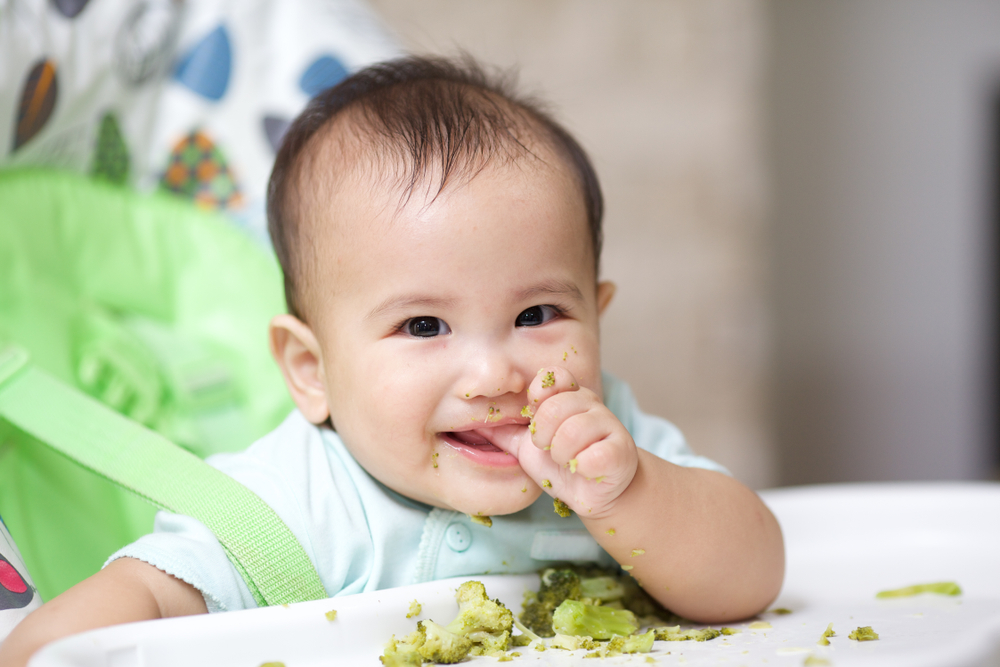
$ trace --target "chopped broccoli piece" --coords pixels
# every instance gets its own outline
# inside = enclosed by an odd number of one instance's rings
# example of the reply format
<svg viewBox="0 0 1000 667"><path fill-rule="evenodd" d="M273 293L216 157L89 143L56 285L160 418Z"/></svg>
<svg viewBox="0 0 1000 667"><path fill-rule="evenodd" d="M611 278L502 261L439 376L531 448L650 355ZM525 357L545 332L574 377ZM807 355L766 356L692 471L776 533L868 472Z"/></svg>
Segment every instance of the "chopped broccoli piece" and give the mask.
<svg viewBox="0 0 1000 667"><path fill-rule="evenodd" d="M577 458L572 458L574 459L569 460L567 464L570 470L571 474L575 474L577 469L578 463Z"/></svg>
<svg viewBox="0 0 1000 667"><path fill-rule="evenodd" d="M635 567L631 565L623 565L622 564L621 569L627 571L631 571Z"/></svg>
<svg viewBox="0 0 1000 667"><path fill-rule="evenodd" d="M726 635L729 636L739 634L741 630L730 627L722 627L720 631L722 635Z"/></svg>
<svg viewBox="0 0 1000 667"><path fill-rule="evenodd" d="M424 660L418 651L424 640L424 635L419 631L414 631L401 640L397 640L393 635L379 659L385 667L405 667L413 665L422 665Z"/></svg>
<svg viewBox="0 0 1000 667"><path fill-rule="evenodd" d="M625 636L630 635L638 629L635 615L631 611L602 606L588 605L576 600L565 600L554 611L552 621L553 630L558 634L577 636L587 636L597 639L609 639L616 634Z"/></svg>
<svg viewBox="0 0 1000 667"><path fill-rule="evenodd" d="M578 600L581 596L581 580L577 573L568 569L549 569L542 572L540 589L537 594L529 594L526 598L520 617L520 621L538 635L542 637L552 637L554 633L552 626L552 615L556 607L567 599Z"/></svg>
<svg viewBox="0 0 1000 667"><path fill-rule="evenodd" d="M820 638L817 642L818 645L827 646L830 644L828 638L836 635L832 627L833 625L831 621L823 633Z"/></svg>
<svg viewBox="0 0 1000 667"><path fill-rule="evenodd" d="M436 469L437 468L439 467L438 464L437 460L439 456L439 452L436 452L432 453L432 467Z"/></svg>
<svg viewBox="0 0 1000 667"><path fill-rule="evenodd" d="M757 621L751 623L748 627L753 630L756 629L769 629L773 627L769 622L765 621Z"/></svg>
<svg viewBox="0 0 1000 667"><path fill-rule="evenodd" d="M579 649L593 650L600 648L600 644L592 638L588 636L574 636L557 634L548 644L549 648L555 648L572 651Z"/></svg>
<svg viewBox="0 0 1000 667"><path fill-rule="evenodd" d="M267 662L261 664L260 667L285 667L284 663L282 662Z"/></svg>
<svg viewBox="0 0 1000 667"><path fill-rule="evenodd" d="M568 505L562 501L558 498L554 498L554 512L561 517L566 518L570 516L572 512Z"/></svg>
<svg viewBox="0 0 1000 667"><path fill-rule="evenodd" d="M536 423L534 419L533 418L529 424L529 431L533 436L536 432Z"/></svg>
<svg viewBox="0 0 1000 667"><path fill-rule="evenodd" d="M501 655L500 657L499 655L497 662L508 662L513 661L513 658L508 655Z"/></svg>
<svg viewBox="0 0 1000 667"><path fill-rule="evenodd" d="M598 577L584 578L580 579L580 592L582 598L588 598L594 600L609 601L621 599L625 594L625 589L621 582L616 577L608 576L596 576Z"/></svg>
<svg viewBox="0 0 1000 667"><path fill-rule="evenodd" d="M645 550L643 549L632 549L630 557L634 557L645 554Z"/></svg>
<svg viewBox="0 0 1000 667"><path fill-rule="evenodd" d="M891 598L912 596L924 593L933 593L942 595L957 596L962 594L962 590L956 582L936 582L938 583L919 584L891 590L881 591L876 594L876 598Z"/></svg>
<svg viewBox="0 0 1000 667"><path fill-rule="evenodd" d="M520 414L524 417L529 419L533 418L533 414L530 408L530 404L524 406L521 410Z"/></svg>
<svg viewBox="0 0 1000 667"><path fill-rule="evenodd" d="M532 642L532 638L526 634L521 634L517 635L513 635L510 640L511 646L519 647L523 647L527 646Z"/></svg>
<svg viewBox="0 0 1000 667"><path fill-rule="evenodd" d="M542 482L542 487L545 488L552 488L552 485L550 481L551 480L545 479Z"/></svg>
<svg viewBox="0 0 1000 667"><path fill-rule="evenodd" d="M540 643L535 644L534 649L535 650L539 652L543 652L547 649L545 645L545 644L540 642Z"/></svg>
<svg viewBox="0 0 1000 667"><path fill-rule="evenodd" d="M655 637L655 631L651 629L645 633L636 635L628 636L625 640L622 653L648 653L651 651Z"/></svg>
<svg viewBox="0 0 1000 667"><path fill-rule="evenodd" d="M849 639L859 641L870 641L879 639L879 635L873 630L871 626L864 626L857 628L848 635Z"/></svg>
<svg viewBox="0 0 1000 667"><path fill-rule="evenodd" d="M803 667L825 667L833 664L830 661L824 658L813 655L808 655L805 659L803 663Z"/></svg>
<svg viewBox="0 0 1000 667"><path fill-rule="evenodd" d="M775 608L767 611L767 613L773 613L779 615L785 615L793 613L792 610L785 608Z"/></svg>
<svg viewBox="0 0 1000 667"><path fill-rule="evenodd" d="M545 375L542 382L542 388L546 388L551 387L555 385L555 377L553 371L548 371Z"/></svg>
<svg viewBox="0 0 1000 667"><path fill-rule="evenodd" d="M325 616L328 621L333 621L336 619L337 615L337 611L335 610L331 610L326 612L325 611Z"/></svg>
<svg viewBox="0 0 1000 667"><path fill-rule="evenodd" d="M475 523L482 525L486 527L492 527L492 520L490 516L482 515L480 512L475 515L469 515L471 520Z"/></svg>
<svg viewBox="0 0 1000 667"><path fill-rule="evenodd" d="M655 639L659 641L693 641L702 642L714 639L722 634L722 631L711 628L681 630L679 625L652 629L655 631Z"/></svg>
<svg viewBox="0 0 1000 667"><path fill-rule="evenodd" d="M606 531L604 532L610 536L614 536L616 532L614 528L610 528Z"/></svg>
<svg viewBox="0 0 1000 667"><path fill-rule="evenodd" d="M415 598L410 604L409 609L406 615L406 618L412 618L419 615L422 610L422 606Z"/></svg>

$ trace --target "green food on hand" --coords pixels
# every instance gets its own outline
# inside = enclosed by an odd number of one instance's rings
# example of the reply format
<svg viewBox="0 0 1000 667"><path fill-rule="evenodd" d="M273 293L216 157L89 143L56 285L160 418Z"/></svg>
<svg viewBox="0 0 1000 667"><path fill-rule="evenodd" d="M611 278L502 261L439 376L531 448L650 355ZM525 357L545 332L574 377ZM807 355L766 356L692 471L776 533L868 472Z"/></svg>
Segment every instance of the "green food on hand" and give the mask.
<svg viewBox="0 0 1000 667"><path fill-rule="evenodd" d="M425 662L452 664L460 661L471 655L500 656L509 647L514 615L498 600L489 600L482 582L469 581L462 584L455 593L459 608L457 617L445 627L429 620L417 622L417 630L401 640L391 639L380 659L384 665L392 667L407 665L419 665Z"/></svg>
<svg viewBox="0 0 1000 667"><path fill-rule="evenodd" d="M542 487L545 488L552 488L551 480L545 479L542 482Z"/></svg>
<svg viewBox="0 0 1000 667"><path fill-rule="evenodd" d="M553 371L548 371L545 375L542 382L542 388L547 388L551 387L555 385L555 377Z"/></svg>
<svg viewBox="0 0 1000 667"><path fill-rule="evenodd" d="M876 594L876 598L882 599L913 596L924 593L932 593L941 595L956 596L961 595L962 591L959 585L955 582L936 582L938 583L919 584L891 590L881 591Z"/></svg>
<svg viewBox="0 0 1000 667"><path fill-rule="evenodd" d="M870 641L879 639L879 635L869 626L865 626L857 628L848 635L849 639L860 641Z"/></svg>
<svg viewBox="0 0 1000 667"><path fill-rule="evenodd" d="M572 512L568 505L562 501L558 498L554 498L554 512L561 517L566 518L570 516Z"/></svg>
<svg viewBox="0 0 1000 667"><path fill-rule="evenodd" d="M475 515L469 515L471 520L475 523L482 525L486 527L492 527L492 520L490 516L482 515L480 512Z"/></svg>
<svg viewBox="0 0 1000 667"><path fill-rule="evenodd" d="M589 605L577 600L564 600L554 611L552 619L552 627L556 634L591 637L595 639L610 639L615 635L629 636L639 628L635 616L630 610L618 609L608 606Z"/></svg>
<svg viewBox="0 0 1000 667"><path fill-rule="evenodd" d="M571 474L575 474L577 469L578 462L575 458L568 461L567 466L569 467Z"/></svg>
<svg viewBox="0 0 1000 667"><path fill-rule="evenodd" d="M820 638L816 643L823 646L828 646L830 643L828 638L836 635L832 627L833 625L831 621L823 633Z"/></svg>

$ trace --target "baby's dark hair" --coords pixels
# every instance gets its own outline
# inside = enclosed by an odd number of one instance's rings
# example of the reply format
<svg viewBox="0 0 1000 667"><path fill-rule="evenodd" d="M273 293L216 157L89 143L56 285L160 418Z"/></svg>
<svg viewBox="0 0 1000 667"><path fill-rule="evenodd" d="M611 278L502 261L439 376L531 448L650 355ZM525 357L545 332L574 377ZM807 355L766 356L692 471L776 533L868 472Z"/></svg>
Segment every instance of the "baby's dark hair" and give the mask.
<svg viewBox="0 0 1000 667"><path fill-rule="evenodd" d="M534 102L514 93L509 77L493 77L468 56L456 61L434 57L408 57L373 65L360 71L314 97L289 128L278 151L268 186L267 212L270 237L282 269L288 311L301 319L305 316L298 281L302 273L300 194L302 159L315 135L335 118L348 111L362 151L376 158L392 159L405 201L419 184L433 172L438 194L457 177L472 178L494 160L514 161L518 156L536 155L524 142L533 138L542 140L570 165L581 187L597 273L602 243L603 199L595 170L580 144Z"/></svg>

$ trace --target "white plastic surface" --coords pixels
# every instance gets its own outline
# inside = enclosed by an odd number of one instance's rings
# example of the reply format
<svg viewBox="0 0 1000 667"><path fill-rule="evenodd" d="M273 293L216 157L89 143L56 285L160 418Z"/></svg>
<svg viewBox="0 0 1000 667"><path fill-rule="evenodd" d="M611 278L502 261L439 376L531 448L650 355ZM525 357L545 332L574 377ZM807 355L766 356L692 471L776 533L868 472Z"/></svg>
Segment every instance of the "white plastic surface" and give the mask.
<svg viewBox="0 0 1000 667"><path fill-rule="evenodd" d="M662 665L802 665L809 654L824 658L837 666L1000 666L1000 484L901 484L806 487L774 490L761 494L780 520L785 534L788 566L784 590L774 606L792 609L791 615L764 613L758 619L772 624L771 629L749 629L749 623L729 624L743 632L707 642L656 642L650 657ZM84 633L56 642L36 654L29 667L254 667L277 660L289 667L315 667L331 665L379 665L378 657L390 635L411 632L417 619L404 618L413 599L423 603L422 617L447 622L456 614L453 590L463 580L450 580L290 606L133 624ZM965 592L958 598L931 595L876 601L876 591L917 583L957 580ZM524 588L537 586L537 576L480 576L490 594L519 611ZM526 647L514 663L541 665L578 664L583 654L552 650L540 653ZM880 634L880 640L861 643L847 639L851 629L868 624ZM646 655L614 657L594 664L646 664ZM831 621L836 634L827 648L815 643ZM337 609L336 621L327 621L324 612ZM494 658L476 658L473 663L495 663Z"/></svg>

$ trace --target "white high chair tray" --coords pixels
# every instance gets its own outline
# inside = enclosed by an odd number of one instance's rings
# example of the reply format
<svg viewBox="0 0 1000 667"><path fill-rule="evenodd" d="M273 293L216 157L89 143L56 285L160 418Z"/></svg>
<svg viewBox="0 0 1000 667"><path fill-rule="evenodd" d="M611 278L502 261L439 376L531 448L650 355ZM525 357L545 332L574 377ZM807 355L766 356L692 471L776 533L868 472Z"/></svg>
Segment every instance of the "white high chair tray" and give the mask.
<svg viewBox="0 0 1000 667"><path fill-rule="evenodd" d="M749 629L749 622L727 624L742 632L706 642L656 642L651 654L624 656L584 664L647 664L647 657L661 665L802 665L809 655L826 659L832 666L1000 666L1000 484L884 484L801 487L767 491L761 494L781 522L786 540L787 568L784 589L773 606L791 609L792 614L763 613L757 620L771 623L771 629ZM376 665L388 637L413 631L417 619L451 620L457 611L452 592L464 578L280 607L125 625L80 634L52 644L35 655L29 667L255 667L278 660L288 667L315 667L331 665ZM490 594L519 612L524 589L538 587L537 575L480 577ZM931 594L878 601L876 591L935 581L958 581L965 593L958 598ZM585 652L538 651L526 646L513 664L552 665L577 664ZM847 638L857 626L872 626L881 639L860 643ZM816 642L831 621L836 634L825 648ZM404 617L413 599L422 603L423 613L413 620ZM339 613L331 623L324 614L333 608ZM495 658L475 658L471 663L495 663Z"/></svg>

